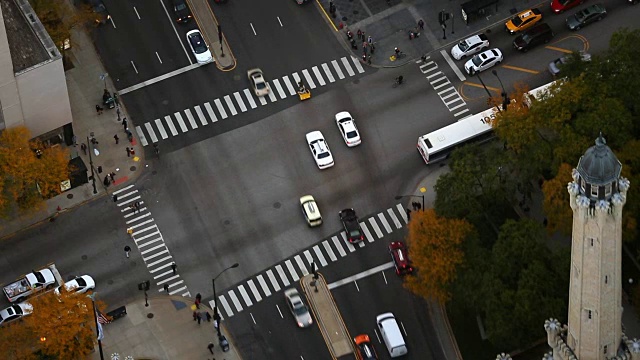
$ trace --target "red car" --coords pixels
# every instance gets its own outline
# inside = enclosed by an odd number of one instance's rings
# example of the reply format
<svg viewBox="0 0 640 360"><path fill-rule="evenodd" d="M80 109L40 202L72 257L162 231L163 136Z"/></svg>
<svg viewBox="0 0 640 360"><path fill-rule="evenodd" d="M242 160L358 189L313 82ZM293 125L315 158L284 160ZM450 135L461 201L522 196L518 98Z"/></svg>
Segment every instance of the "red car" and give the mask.
<svg viewBox="0 0 640 360"><path fill-rule="evenodd" d="M583 3L585 1L583 0L552 0L551 5L551 7L554 13L561 13L578 5Z"/></svg>
<svg viewBox="0 0 640 360"><path fill-rule="evenodd" d="M357 350L358 350L359 360L374 360L378 359L376 352L372 344L371 344L369 336L365 334L362 334L355 337L354 340Z"/></svg>
<svg viewBox="0 0 640 360"><path fill-rule="evenodd" d="M404 243L399 241L397 242L391 242L389 246L389 252L391 256L394 263L397 275L411 274L413 271Z"/></svg>

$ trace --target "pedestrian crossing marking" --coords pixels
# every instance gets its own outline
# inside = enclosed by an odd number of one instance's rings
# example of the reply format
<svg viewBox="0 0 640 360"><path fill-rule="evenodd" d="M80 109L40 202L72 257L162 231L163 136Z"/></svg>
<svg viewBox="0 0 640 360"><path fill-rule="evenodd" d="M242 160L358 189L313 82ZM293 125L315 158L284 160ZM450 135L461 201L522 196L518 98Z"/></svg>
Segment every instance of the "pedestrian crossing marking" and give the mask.
<svg viewBox="0 0 640 360"><path fill-rule="evenodd" d="M267 270L267 275L273 287L276 292L280 290L281 289L274 275L272 270L268 269L270 270Z"/></svg>
<svg viewBox="0 0 640 360"><path fill-rule="evenodd" d="M456 117L463 114L470 111L469 110L468 108L466 109L465 109L459 112L454 114L455 118Z"/></svg>
<svg viewBox="0 0 640 360"><path fill-rule="evenodd" d="M192 114L190 109L186 109L184 110L188 120L193 130L198 128L198 126L196 122L195 119Z"/></svg>
<svg viewBox="0 0 640 360"><path fill-rule="evenodd" d="M387 211L397 229L401 229L402 225L399 220L394 213L392 208L388 208Z"/></svg>
<svg viewBox="0 0 640 360"><path fill-rule="evenodd" d="M158 231L151 233L144 236L135 236L135 232L134 234L135 240L137 242L144 240L153 236L159 235L161 233ZM161 237L160 238L161 240Z"/></svg>
<svg viewBox="0 0 640 360"><path fill-rule="evenodd" d="M383 234L375 221L375 218L373 217L368 219L373 228L378 238L381 239L383 236Z"/></svg>
<svg viewBox="0 0 640 360"><path fill-rule="evenodd" d="M290 285L289 281L288 280L281 265L276 265L276 270L278 273L285 287Z"/></svg>
<svg viewBox="0 0 640 360"><path fill-rule="evenodd" d="M143 146L147 146L148 144L146 137L143 130L142 131L142 127L136 125L135 130L138 135L140 142L142 145Z"/></svg>
<svg viewBox="0 0 640 360"><path fill-rule="evenodd" d="M233 117L234 116L238 114L236 109L229 95L225 95L223 98Z"/></svg>
<svg viewBox="0 0 640 360"><path fill-rule="evenodd" d="M346 245L349 252L354 252L355 250L355 248L352 243L350 243L347 239L346 233L344 231L340 233L341 236L343 241Z"/></svg>
<svg viewBox="0 0 640 360"><path fill-rule="evenodd" d="M171 295L173 295L187 289L185 285L184 287L182 287L178 289L174 290L169 293Z"/></svg>
<svg viewBox="0 0 640 360"><path fill-rule="evenodd" d="M222 119L226 119L228 116L223 106L222 107L222 103L219 99L215 99L214 101L214 105L215 104L219 114L220 114Z"/></svg>
<svg viewBox="0 0 640 360"><path fill-rule="evenodd" d="M443 83L437 86L433 86L434 89L436 90L443 87L452 84L448 81L449 80L445 78L446 82Z"/></svg>
<svg viewBox="0 0 640 360"><path fill-rule="evenodd" d="M343 248L337 236L330 237L333 242L341 257L345 257L346 255L346 253Z"/></svg>
<svg viewBox="0 0 640 360"><path fill-rule="evenodd" d="M301 79L298 73L297 72L293 72L295 73L292 73L292 77L293 77L296 84L297 84L302 81L301 80Z"/></svg>
<svg viewBox="0 0 640 360"><path fill-rule="evenodd" d="M165 116L164 118L166 123L169 128L172 135L173 136L177 136L178 134L178 132L174 125L170 116Z"/></svg>
<svg viewBox="0 0 640 360"><path fill-rule="evenodd" d="M229 318L230 317L234 315L234 313L231 309L224 295L222 295L218 297L218 301L223 307ZM215 301L214 303L214 308L215 306Z"/></svg>
<svg viewBox="0 0 640 360"><path fill-rule="evenodd" d="M240 294L245 302L246 306L249 307L253 305L253 303L250 298L247 292L244 287L244 285L239 285L238 288Z"/></svg>
<svg viewBox="0 0 640 360"><path fill-rule="evenodd" d="M303 68L302 72L307 84L308 84L310 89L315 89L316 87L315 83L312 78L308 70L304 69Z"/></svg>
<svg viewBox="0 0 640 360"><path fill-rule="evenodd" d="M243 308L236 295L234 291L232 290L231 289L228 293L229 296L235 307L238 312L240 312L244 309Z"/></svg>
<svg viewBox="0 0 640 360"><path fill-rule="evenodd" d="M366 222L361 222L363 223L360 223L362 229L368 242L372 242L375 240L371 234L366 224Z"/></svg>
<svg viewBox="0 0 640 360"><path fill-rule="evenodd" d="M151 140L153 143L158 142L158 139L151 124L152 123L145 123L145 127L151 138Z"/></svg>
<svg viewBox="0 0 640 360"><path fill-rule="evenodd" d="M326 84L326 83L323 78L321 73L320 72L318 67L317 66L313 66L312 69L313 73L315 74L316 78L320 84L320 86L325 86Z"/></svg>
<svg viewBox="0 0 640 360"><path fill-rule="evenodd" d="M169 253L168 248L167 250L165 245L165 250L162 251L154 254L148 257L142 257L145 262L146 262L161 255L167 254Z"/></svg>
<svg viewBox="0 0 640 360"><path fill-rule="evenodd" d="M440 71L437 72L426 77L429 80L437 76L443 75L444 74ZM433 83L433 81L430 82Z"/></svg>
<svg viewBox="0 0 640 360"><path fill-rule="evenodd" d="M139 244L137 238L136 241L137 245L139 249L140 249L147 246L159 241L160 241L164 240L160 237L157 238L142 244Z"/></svg>
<svg viewBox="0 0 640 360"><path fill-rule="evenodd" d="M257 276L257 279L266 297L269 297L271 294L271 292L268 286L265 281L263 276L261 274ZM273 280L275 280L274 278Z"/></svg>
<svg viewBox="0 0 640 360"><path fill-rule="evenodd" d="M334 253L327 240L323 240L322 244L326 251L329 256L330 260L333 262L337 261L337 258Z"/></svg>
<svg viewBox="0 0 640 360"><path fill-rule="evenodd" d="M350 56L352 61L354 64L359 73L364 73L365 71L361 64L359 59L353 56Z"/></svg>
<svg viewBox="0 0 640 360"><path fill-rule="evenodd" d="M453 91L450 90L454 90L456 89L452 87L450 88L445 90L438 93L438 95L440 95L446 92L450 91L451 91L451 92L449 95L444 96L440 96L442 100L445 100L449 98L457 95L458 94L454 91Z"/></svg>
<svg viewBox="0 0 640 360"><path fill-rule="evenodd" d="M336 81L331 72L328 65L325 63L324 63L321 65L323 69L325 74L330 82L332 83Z"/></svg>
<svg viewBox="0 0 640 360"><path fill-rule="evenodd" d="M307 263L311 269L312 272L313 270L313 266L314 260L309 250L305 250L303 253L307 262ZM316 263L316 268L318 268L317 264Z"/></svg>
<svg viewBox="0 0 640 360"><path fill-rule="evenodd" d="M172 257L170 256L166 256L168 257L165 257L152 263L147 264L147 267L151 267L161 263L165 261L166 260L172 259ZM170 265L169 263L168 265Z"/></svg>
<svg viewBox="0 0 640 360"><path fill-rule="evenodd" d="M249 89L244 89L243 92L245 95L245 97L249 103L249 104L253 110L254 109L258 106L257 105L250 92Z"/></svg>
<svg viewBox="0 0 640 360"><path fill-rule="evenodd" d="M284 76L283 79L283 83L284 81L285 85L291 96L295 95L297 93L296 89L291 82L288 76Z"/></svg>
<svg viewBox="0 0 640 360"><path fill-rule="evenodd" d="M247 107L245 105L239 92L234 92L233 94L237 103L240 108L241 112L245 112L247 111Z"/></svg>
<svg viewBox="0 0 640 360"><path fill-rule="evenodd" d="M391 227L382 213L379 213L378 216L388 234L390 234L392 233L392 229Z"/></svg>
<svg viewBox="0 0 640 360"><path fill-rule="evenodd" d="M345 78L345 76L342 71L338 64L339 63L335 60L332 60L331 63L333 65L334 69L336 72L340 80Z"/></svg>
<svg viewBox="0 0 640 360"><path fill-rule="evenodd" d="M162 138L162 139L166 139L168 138L168 134L167 134L163 125L160 119L155 119L154 121L159 131Z"/></svg>
<svg viewBox="0 0 640 360"><path fill-rule="evenodd" d="M258 290L253 281L254 280L248 280L247 283L253 295L257 302L259 302L263 299L258 291Z"/></svg>
<svg viewBox="0 0 640 360"><path fill-rule="evenodd" d="M461 104L460 104L456 106L449 108L450 111L456 110L457 109L466 105L467 104L463 103Z"/></svg>
<svg viewBox="0 0 640 360"><path fill-rule="evenodd" d="M143 214L137 214L133 213L128 215L139 215L138 217L131 219L130 219L125 222L126 224L130 224L136 222L152 215L148 212L147 212ZM148 220L144 222L144 224L149 223L154 221L153 218L150 220Z"/></svg>
<svg viewBox="0 0 640 360"><path fill-rule="evenodd" d="M307 269L302 259L299 255L296 255L294 258L303 276L304 276L309 274Z"/></svg>
<svg viewBox="0 0 640 360"><path fill-rule="evenodd" d="M165 244L161 244L156 246L155 246L151 248L144 250L146 251L141 251L141 253L139 254L143 255L150 252L158 249L164 247L166 248L166 246Z"/></svg>
<svg viewBox="0 0 640 360"><path fill-rule="evenodd" d="M157 282L158 285L161 285L165 283L180 277L179 275L175 275L170 277L169 277L163 280ZM171 272L166 272L169 273ZM162 290L161 288L160 290Z"/></svg>
<svg viewBox="0 0 640 360"><path fill-rule="evenodd" d="M399 212L405 223L406 224L408 224L409 221L405 211L402 205L403 204L397 204L396 207L398 212Z"/></svg>
<svg viewBox="0 0 640 360"><path fill-rule="evenodd" d="M298 281L299 279L299 277L292 264L291 260L286 260L285 263L290 275L292 276L293 281Z"/></svg>
<svg viewBox="0 0 640 360"><path fill-rule="evenodd" d="M217 122L218 120L209 102L206 102L204 105L207 112L209 116L213 123Z"/></svg>
<svg viewBox="0 0 640 360"><path fill-rule="evenodd" d="M342 57L340 60L342 61L343 65L347 71L347 72L350 77L355 76L355 73L351 67L346 57Z"/></svg>
<svg viewBox="0 0 640 360"><path fill-rule="evenodd" d="M198 117L200 121L203 126L208 125L207 119L206 118L200 106L198 105L197 104L194 108Z"/></svg>
<svg viewBox="0 0 640 360"><path fill-rule="evenodd" d="M174 115L183 133L188 132L188 129L180 113L179 112L175 112Z"/></svg>
<svg viewBox="0 0 640 360"><path fill-rule="evenodd" d="M184 283L184 280L180 280L178 281L173 283L169 285L169 288L178 286L179 285ZM178 290L182 290L186 288L187 287L183 287Z"/></svg>
<svg viewBox="0 0 640 360"><path fill-rule="evenodd" d="M278 79L273 79L272 81L275 86L278 93L281 99L286 99L287 96L282 87Z"/></svg>
<svg viewBox="0 0 640 360"><path fill-rule="evenodd" d="M320 263L320 266L323 267L328 265L328 264L321 250L318 246L319 245L315 245L313 248L314 252Z"/></svg>
<svg viewBox="0 0 640 360"><path fill-rule="evenodd" d="M165 264L160 266L154 269L150 269L150 273L152 273L152 274L167 267L171 266L171 263L167 263ZM169 259L171 259L171 257L166 258ZM148 267L150 267L149 264Z"/></svg>

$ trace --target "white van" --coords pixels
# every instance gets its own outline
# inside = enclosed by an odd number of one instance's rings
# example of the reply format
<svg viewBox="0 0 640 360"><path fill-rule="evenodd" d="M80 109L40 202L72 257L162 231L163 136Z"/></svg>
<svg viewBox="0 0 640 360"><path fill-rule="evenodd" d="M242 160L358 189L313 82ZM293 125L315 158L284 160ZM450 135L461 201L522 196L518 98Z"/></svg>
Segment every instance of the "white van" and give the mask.
<svg viewBox="0 0 640 360"><path fill-rule="evenodd" d="M395 317L392 313L385 313L377 316L376 321L382 338L386 346L391 357L394 358L407 354L408 350Z"/></svg>

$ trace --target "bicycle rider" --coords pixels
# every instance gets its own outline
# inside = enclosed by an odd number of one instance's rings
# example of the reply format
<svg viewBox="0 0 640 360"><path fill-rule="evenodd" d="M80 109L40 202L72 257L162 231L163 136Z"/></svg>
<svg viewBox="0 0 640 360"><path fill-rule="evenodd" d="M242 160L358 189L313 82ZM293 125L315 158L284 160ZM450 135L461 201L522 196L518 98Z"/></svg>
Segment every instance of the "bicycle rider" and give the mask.
<svg viewBox="0 0 640 360"><path fill-rule="evenodd" d="M402 84L403 80L403 76L401 75L397 77L396 80L399 85Z"/></svg>
<svg viewBox="0 0 640 360"><path fill-rule="evenodd" d="M401 53L398 47L394 47L396 48L394 49L396 57L398 57L400 54Z"/></svg>

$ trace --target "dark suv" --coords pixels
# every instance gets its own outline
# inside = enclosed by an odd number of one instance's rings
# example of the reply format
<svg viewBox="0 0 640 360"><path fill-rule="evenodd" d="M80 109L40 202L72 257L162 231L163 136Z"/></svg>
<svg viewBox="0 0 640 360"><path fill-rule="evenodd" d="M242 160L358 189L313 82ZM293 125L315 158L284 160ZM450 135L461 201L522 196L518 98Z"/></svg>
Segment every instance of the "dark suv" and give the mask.
<svg viewBox="0 0 640 360"><path fill-rule="evenodd" d="M521 35L514 39L513 44L516 49L520 51L526 52L531 48L540 44L549 42L555 35L551 28L545 23L540 24L532 28L527 30Z"/></svg>
<svg viewBox="0 0 640 360"><path fill-rule="evenodd" d="M185 23L189 22L192 17L191 11L190 10L185 1L186 0L173 0L174 11L177 23Z"/></svg>
<svg viewBox="0 0 640 360"><path fill-rule="evenodd" d="M352 208L348 209L345 209L339 212L339 216L342 223L345 231L347 235L347 238L350 243L356 243L362 241L364 238L362 230L355 212Z"/></svg>

